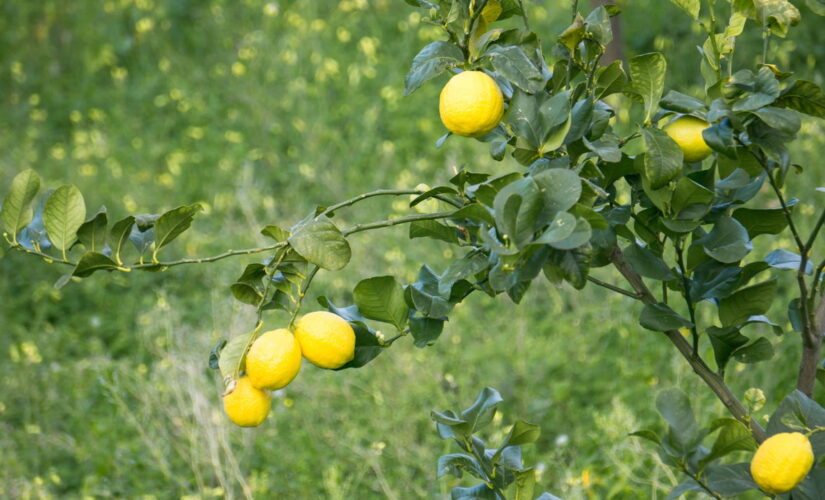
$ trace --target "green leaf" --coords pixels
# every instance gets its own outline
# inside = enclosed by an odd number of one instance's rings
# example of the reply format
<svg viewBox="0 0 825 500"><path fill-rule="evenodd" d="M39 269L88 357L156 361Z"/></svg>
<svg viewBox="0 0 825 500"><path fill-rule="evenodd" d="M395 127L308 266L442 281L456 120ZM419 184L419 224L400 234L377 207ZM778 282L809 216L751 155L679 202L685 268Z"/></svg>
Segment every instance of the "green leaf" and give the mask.
<svg viewBox="0 0 825 500"><path fill-rule="evenodd" d="M77 231L84 221L86 213L85 203L81 193L74 185L64 185L55 190L47 200L44 209L44 224L50 240L56 248L64 252L69 249L76 240Z"/></svg>
<svg viewBox="0 0 825 500"><path fill-rule="evenodd" d="M458 244L458 237L455 229L447 226L434 220L423 220L411 223L409 227L409 238L412 239L426 237L447 242L447 243Z"/></svg>
<svg viewBox="0 0 825 500"><path fill-rule="evenodd" d="M631 266L635 272L644 277L662 281L668 281L677 277L662 259L646 248L642 247L633 242L622 251L625 259Z"/></svg>
<svg viewBox="0 0 825 500"><path fill-rule="evenodd" d="M787 135L795 135L799 130L801 126L801 121L797 112L791 109L786 109L775 107L765 107L750 112L755 115L767 125Z"/></svg>
<svg viewBox="0 0 825 500"><path fill-rule="evenodd" d="M508 239L520 248L532 242L533 234L541 223L539 217L543 208L542 197L537 183L533 178L527 177L516 181L504 187L497 195L494 202L496 225L503 238Z"/></svg>
<svg viewBox="0 0 825 500"><path fill-rule="evenodd" d="M577 225L576 217L567 212L558 212L553 221L551 221L548 227L533 243L538 244L550 244L559 242L564 240L571 236L575 230Z"/></svg>
<svg viewBox="0 0 825 500"><path fill-rule="evenodd" d="M145 231L141 231L139 226L136 224L131 227L129 238L142 257L154 242L154 227L148 227Z"/></svg>
<svg viewBox="0 0 825 500"><path fill-rule="evenodd" d="M582 190L581 178L573 170L565 169L552 168L543 171L537 174L532 177L537 185L544 200L545 209L553 212L557 211L559 212L568 210L576 204L581 196Z"/></svg>
<svg viewBox="0 0 825 500"><path fill-rule="evenodd" d="M41 181L39 176L34 170L28 169L16 175L12 181L9 191L4 200L0 214L0 219L2 219L4 229L10 234L12 241L16 241L16 236L19 230L26 226L31 221L33 212L30 205L40 188Z"/></svg>
<svg viewBox="0 0 825 500"><path fill-rule="evenodd" d="M782 249L777 249L768 254L765 258L764 261L772 267L776 269L798 271L801 264L801 256L795 253ZM813 273L813 264L808 260L804 272L809 275Z"/></svg>
<svg viewBox="0 0 825 500"><path fill-rule="evenodd" d="M410 325L410 332L414 339L414 345L417 347L425 347L434 344L442 333L445 321L440 319L425 317L421 318L417 317L413 317L409 319Z"/></svg>
<svg viewBox="0 0 825 500"><path fill-rule="evenodd" d="M749 428L737 420L733 419L725 419L726 423L722 426L709 454L701 460L700 467L702 468L713 461L737 451L755 451L758 446L752 435Z"/></svg>
<svg viewBox="0 0 825 500"><path fill-rule="evenodd" d="M705 491L703 487L695 480L691 478L687 478L677 485L668 495L664 500L673 500L679 498L686 493L690 491Z"/></svg>
<svg viewBox="0 0 825 500"><path fill-rule="evenodd" d="M687 396L681 389L676 388L672 388L661 391L657 396L656 401L656 408L669 425L671 433L676 440L684 449L688 449L694 443L697 438L699 431L690 402Z"/></svg>
<svg viewBox="0 0 825 500"><path fill-rule="evenodd" d="M492 461L496 464L504 449L509 446L515 446L527 444L535 442L539 437L541 433L540 426L526 422L522 420L517 420L508 433L493 456Z"/></svg>
<svg viewBox="0 0 825 500"><path fill-rule="evenodd" d="M718 219L711 232L701 238L694 241L694 244L703 246L706 254L719 261L725 263L732 263L740 261L743 258L751 251L753 247L745 227L733 218L727 216L723 216Z"/></svg>
<svg viewBox="0 0 825 500"><path fill-rule="evenodd" d="M598 6L585 18L585 26L587 35L602 45L608 45L613 39L612 27L610 21L610 16L607 10L604 6Z"/></svg>
<svg viewBox="0 0 825 500"><path fill-rule="evenodd" d="M698 219L704 216L710 209L715 194L712 190L708 189L687 177L682 177L676 184L671 201L671 208L676 219L685 220Z"/></svg>
<svg viewBox="0 0 825 500"><path fill-rule="evenodd" d="M88 252L102 252L106 245L107 233L107 215L105 207L102 207L93 218L83 223L77 230L77 238L84 246Z"/></svg>
<svg viewBox="0 0 825 500"><path fill-rule="evenodd" d="M219 363L218 365L221 350L226 346L227 342L222 338L213 348L210 354L208 361L208 366L210 369L217 370L219 367Z"/></svg>
<svg viewBox="0 0 825 500"><path fill-rule="evenodd" d="M598 99L602 99L607 96L616 93L623 92L627 84L627 77L622 66L622 60L616 60L609 65L598 70L595 84L594 97Z"/></svg>
<svg viewBox="0 0 825 500"><path fill-rule="evenodd" d="M533 500L533 495L536 483L536 471L532 468L528 468L528 469L516 472L515 487L515 493L514 500Z"/></svg>
<svg viewBox="0 0 825 500"><path fill-rule="evenodd" d="M660 100L660 106L665 109L675 111L681 113L692 113L699 110L703 110L707 107L704 102L696 98L673 90L671 90ZM696 0L697 4L698 6L698 0Z"/></svg>
<svg viewBox="0 0 825 500"><path fill-rule="evenodd" d="M710 489L724 496L732 496L741 494L751 490L756 490L758 487L753 481L750 474L750 463L739 463L730 465L715 465L709 466L706 470L707 482Z"/></svg>
<svg viewBox="0 0 825 500"><path fill-rule="evenodd" d="M748 338L740 333L739 328L735 327L730 327L722 328L711 326L706 331L711 342L714 352L714 356L717 366L720 371L724 371L728 362L734 351L748 343Z"/></svg>
<svg viewBox="0 0 825 500"><path fill-rule="evenodd" d="M647 429L644 429L632 432L628 435L641 438L652 442L658 445L661 443L661 439L655 431Z"/></svg>
<svg viewBox="0 0 825 500"><path fill-rule="evenodd" d="M681 174L683 165L683 153L676 142L663 131L655 128L643 128L641 132L645 143L646 151L644 158L644 174L653 190L662 188Z"/></svg>
<svg viewBox="0 0 825 500"><path fill-rule="evenodd" d="M734 74L731 80L731 84L742 89L746 90L744 97L733 104L732 109L737 112L746 111L753 111L773 103L780 95L780 85L773 72L768 67L761 67L755 77L750 70L741 70Z"/></svg>
<svg viewBox="0 0 825 500"><path fill-rule="evenodd" d="M500 496L496 494L494 490L488 487L486 483L482 483L475 486L467 488L461 487L454 487L451 491L451 500L500 500Z"/></svg>
<svg viewBox="0 0 825 500"><path fill-rule="evenodd" d="M426 81L439 75L449 68L457 66L463 63L464 59L464 55L459 47L451 43L443 41L436 41L424 47L414 58L410 70L405 79L405 87L404 96L409 95L418 88Z"/></svg>
<svg viewBox="0 0 825 500"><path fill-rule="evenodd" d="M790 109L816 117L825 118L825 94L820 86L813 82L804 80L796 80L793 84L782 92L780 97L775 101L775 105L781 107Z"/></svg>
<svg viewBox="0 0 825 500"><path fill-rule="evenodd" d="M202 210L201 204L196 204L181 206L166 212L161 215L154 224L155 244L155 255L163 247L170 243L177 237L189 228L196 213Z"/></svg>
<svg viewBox="0 0 825 500"><path fill-rule="evenodd" d="M739 348L732 354L739 362L749 364L755 363L768 360L772 358L774 354L774 350L770 341L764 337L760 337L754 342Z"/></svg>
<svg viewBox="0 0 825 500"><path fill-rule="evenodd" d="M788 0L754 0L754 5L756 9L756 14L755 19L761 26L765 21L773 34L783 38L787 35L789 28L798 24L801 18L799 10Z"/></svg>
<svg viewBox="0 0 825 500"><path fill-rule="evenodd" d="M777 287L777 282L775 278L767 281L745 288L719 301L719 317L723 326L734 326L742 324L752 315L760 315L766 313L770 307L776 295Z"/></svg>
<svg viewBox="0 0 825 500"><path fill-rule="evenodd" d="M109 237L111 244L113 258L119 265L122 264L121 254L123 246L130 235L135 221L135 217L130 215L116 222L111 229Z"/></svg>
<svg viewBox="0 0 825 500"><path fill-rule="evenodd" d="M245 355L247 343L249 339L249 334L233 337L223 348L220 352L220 356L218 362L218 366L221 373L224 378L230 378L234 377L236 369ZM241 365L241 372L245 368Z"/></svg>
<svg viewBox="0 0 825 500"><path fill-rule="evenodd" d="M411 284L408 288L415 309L423 316L440 319L444 319L452 309L453 305L448 301L449 296L440 295L439 288L439 281L438 276L426 265L420 269L417 281Z"/></svg>
<svg viewBox="0 0 825 500"><path fill-rule="evenodd" d="M677 330L681 328L692 328L693 324L687 319L677 313L666 304L661 303L655 304L646 304L643 309L639 318L640 325L645 328L656 331L663 331Z"/></svg>
<svg viewBox="0 0 825 500"><path fill-rule="evenodd" d="M641 96L645 106L645 116L644 120L645 124L650 124L652 118L655 113L663 93L667 62L665 58L661 53L649 53L633 57L629 62L632 89Z"/></svg>
<svg viewBox="0 0 825 500"><path fill-rule="evenodd" d="M437 465L437 479L449 474L454 476L460 478L463 472L469 473L478 478L482 479L486 476L481 466L473 456L462 453L457 453L440 456L438 460Z"/></svg>
<svg viewBox="0 0 825 500"><path fill-rule="evenodd" d="M700 0L671 0L672 4L673 3L685 11L694 20L699 20L700 4Z"/></svg>
<svg viewBox="0 0 825 500"><path fill-rule="evenodd" d="M345 237L330 219L325 216L303 221L292 228L288 242L299 255L308 261L324 269L331 270L339 270L347 265L351 257L351 248Z"/></svg>
<svg viewBox="0 0 825 500"><path fill-rule="evenodd" d="M576 220L576 225L572 233L565 238L557 241L550 242L549 245L560 250L573 250L584 246L589 242L592 235L592 230L591 226L587 220L579 216Z"/></svg>
<svg viewBox="0 0 825 500"><path fill-rule="evenodd" d="M360 281L353 290L354 301L362 315L367 318L392 324L399 330L403 329L408 319L409 308L404 298L404 290L397 282L393 276L379 276Z"/></svg>
<svg viewBox="0 0 825 500"><path fill-rule="evenodd" d="M89 251L82 255L75 268L72 274L73 276L82 277L88 277L96 271L103 270L115 270L119 268L118 264L109 257L103 254L97 252Z"/></svg>
<svg viewBox="0 0 825 500"><path fill-rule="evenodd" d="M270 238L278 242L287 241L290 235L289 231L283 229L278 226L274 225L268 225L261 230L261 234Z"/></svg>
<svg viewBox="0 0 825 500"><path fill-rule="evenodd" d="M787 228L788 221L782 208L768 209L739 208L733 212L732 217L744 226L751 238L764 234L771 234L775 235L779 234ZM796 200L791 200L788 205L792 207L796 204Z"/></svg>
<svg viewBox="0 0 825 500"><path fill-rule="evenodd" d="M543 271L548 280L554 283L558 283L563 280L569 282L575 289L583 289L587 282L586 280L590 267L590 253L586 250L578 248L577 249L568 251L556 250L550 253L549 257L546 263L543 267Z"/></svg>
<svg viewBox="0 0 825 500"><path fill-rule="evenodd" d="M497 407L503 400L500 394L494 389L490 387L485 387L478 395L473 405L461 412L461 419L467 422L468 429L469 433L474 433L491 422Z"/></svg>
<svg viewBox="0 0 825 500"><path fill-rule="evenodd" d="M517 46L507 46L495 45L487 51L485 55L489 58L495 70L521 90L531 94L535 93L543 89L545 82L544 78L540 70L536 66L527 56L521 48Z"/></svg>

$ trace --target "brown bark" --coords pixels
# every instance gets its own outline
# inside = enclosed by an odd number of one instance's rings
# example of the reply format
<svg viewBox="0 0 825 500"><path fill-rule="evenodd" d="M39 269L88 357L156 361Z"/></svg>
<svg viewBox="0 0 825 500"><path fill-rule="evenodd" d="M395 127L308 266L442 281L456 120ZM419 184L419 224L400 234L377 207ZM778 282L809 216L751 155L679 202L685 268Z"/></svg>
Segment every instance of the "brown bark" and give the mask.
<svg viewBox="0 0 825 500"><path fill-rule="evenodd" d="M613 40L607 47L604 55L601 61L602 65L608 65L616 60L620 60L624 61L624 48L621 23L621 15L611 18L611 26L613 34ZM613 0L592 0L593 9L600 6L617 3Z"/></svg>

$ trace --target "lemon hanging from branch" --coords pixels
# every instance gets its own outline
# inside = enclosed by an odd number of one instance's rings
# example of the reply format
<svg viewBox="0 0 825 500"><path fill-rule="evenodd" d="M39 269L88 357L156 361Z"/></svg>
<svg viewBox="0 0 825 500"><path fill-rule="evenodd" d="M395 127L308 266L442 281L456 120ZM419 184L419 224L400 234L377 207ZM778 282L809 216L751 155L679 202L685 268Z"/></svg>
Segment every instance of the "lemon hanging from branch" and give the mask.
<svg viewBox="0 0 825 500"><path fill-rule="evenodd" d="M811 444L807 436L799 432L775 434L763 442L757 450L752 459L750 469L754 480L763 491L772 494L780 494L793 490L806 476L814 463L814 456Z"/></svg>
<svg viewBox="0 0 825 500"><path fill-rule="evenodd" d="M689 163L701 161L711 154L712 150L705 141L702 132L710 125L703 120L692 116L683 116L670 123L663 128L664 132L674 140L683 152L684 156L684 161Z"/></svg>
<svg viewBox="0 0 825 500"><path fill-rule="evenodd" d="M450 79L441 92L439 110L441 119L446 128L455 134L470 137L480 137L492 131L498 124L502 118L504 111L504 102L502 92L494 80L486 74L480 71L465 71L455 75Z"/></svg>

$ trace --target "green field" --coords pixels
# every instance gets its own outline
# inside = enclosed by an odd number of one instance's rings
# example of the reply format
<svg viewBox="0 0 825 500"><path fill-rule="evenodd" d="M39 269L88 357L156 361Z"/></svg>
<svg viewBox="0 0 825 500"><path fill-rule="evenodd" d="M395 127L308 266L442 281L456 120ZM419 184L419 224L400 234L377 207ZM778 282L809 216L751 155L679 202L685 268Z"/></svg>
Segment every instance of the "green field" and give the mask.
<svg viewBox="0 0 825 500"><path fill-rule="evenodd" d="M637 327L638 304L589 286L583 293L543 281L533 285L521 305L476 294L456 309L437 344L421 349L404 338L363 369L329 372L305 363L297 381L275 394L273 413L262 427L248 431L231 426L221 411L221 377L206 365L216 341L250 331L255 309L233 300L228 287L254 256L154 273L104 274L55 289L62 270L3 247L0 254L0 499L208 499L212 498L357 499L446 499L454 481L436 479L436 459L450 448L436 434L429 410L466 407L483 386L497 387L506 401L488 434L495 439L516 417L542 425L542 436L525 458L540 469L540 487L568 500L663 498L681 479L662 463L653 448L627 434L637 429L663 427L653 404L656 389L678 386L687 392L707 423L725 410L663 338ZM444 77L403 98L404 77L417 50L442 35L402 0L288 1L230 0L8 0L0 4L0 193L20 169L35 168L50 189L69 182L83 190L89 214L104 204L114 220L129 213L154 213L198 201L206 208L169 254L202 255L265 244L258 231L267 224L292 225L314 209L369 190L443 184L462 165L490 173L512 170L514 160L492 161L486 144L454 136L436 148L443 131L436 105ZM430 241L409 243L405 227L352 236L354 261L341 273L321 273L306 304L315 309L317 293L350 304L352 284L365 277L386 273L412 280L422 263L443 271L451 247ZM668 1L623 1L624 52L629 56L658 49L686 65L670 64L667 84L688 94L701 83L695 46L704 40ZM779 355L753 371L734 363L728 380L737 395L758 386L774 404L794 387L800 338L792 333L770 338ZM822 83L825 38L802 4L803 23L790 40L775 42L776 58L806 78ZM806 118L794 154L797 162L823 184L824 124ZM548 50L569 19L568 2L544 2L528 6ZM345 225L408 211L407 201L374 200L337 216ZM763 49L757 32L739 53L745 62ZM289 321L286 313L270 312L265 321L274 328ZM615 100L619 120L628 121L630 101ZM789 185L810 189L810 177L790 176ZM783 242L759 243L753 254L762 256ZM808 196L796 209L809 217L816 207ZM792 280L783 274L780 284L790 297ZM606 281L617 279L608 268L595 273ZM783 313L788 302L783 297L773 311Z"/></svg>

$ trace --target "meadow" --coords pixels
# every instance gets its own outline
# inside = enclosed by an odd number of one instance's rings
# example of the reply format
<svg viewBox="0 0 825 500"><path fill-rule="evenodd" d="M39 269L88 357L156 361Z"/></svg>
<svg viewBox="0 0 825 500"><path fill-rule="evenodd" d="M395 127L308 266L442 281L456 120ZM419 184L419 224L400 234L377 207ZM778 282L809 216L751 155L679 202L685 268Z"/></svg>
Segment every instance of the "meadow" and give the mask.
<svg viewBox="0 0 825 500"><path fill-rule="evenodd" d="M437 344L420 349L404 338L363 369L329 372L305 364L296 382L276 393L273 413L262 427L250 430L233 427L221 413L221 377L207 368L208 353L218 341L250 330L255 311L233 299L228 287L254 256L154 273L104 274L57 289L58 268L0 247L0 498L23 499L445 499L455 482L435 479L436 458L448 450L429 417L431 409L464 408L485 385L497 388L506 399L488 434L495 439L518 417L542 426L542 436L525 457L539 468L541 487L567 500L662 498L680 481L650 447L628 433L662 426L653 404L655 390L675 386L683 388L703 415L723 416L725 411L666 342L635 324L639 309L630 301L589 286L583 293L544 282L532 286L521 305L477 294L458 307ZM206 255L264 244L258 230L266 224L291 225L316 208L369 190L443 184L462 164L492 174L504 168L490 158L486 144L454 137L435 148L443 129L436 112L441 79L403 97L403 80L413 55L441 34L401 0L323 0L312 2L245 0L40 0L8 0L0 4L0 184L4 189L19 170L35 168L50 188L69 182L83 190L90 213L103 204L114 218L130 213L153 213L199 201L205 210L172 251L182 255ZM451 249L434 241L409 245L404 227L352 237L354 261L341 273L320 273L314 288L335 301L349 302L353 282L376 273L413 278L422 263L441 271ZM656 49L691 65L669 67L667 84L687 93L702 83L694 69L702 36L675 19L680 12L667 1L622 1L623 50L628 57ZM729 381L736 395L757 386L776 402L795 384L799 337L770 337L780 355L751 372L734 363ZM775 43L776 56L799 75L822 84L825 39L802 4L803 24L791 39ZM801 166L825 185L823 124L806 118L794 152ZM569 19L569 2L536 2L528 7L548 50ZM348 225L378 213L407 213L407 201L377 199L338 216ZM758 35L738 53L751 60L762 50ZM629 119L629 103L617 97L618 122ZM798 207L800 214L812 215L816 206L807 198ZM267 324L286 323L285 313L271 312ZM769 253L771 242L756 246L755 255ZM614 280L613 272L603 268L596 276ZM780 283L789 294L792 283L787 276ZM787 307L784 298L773 306L778 313ZM791 174L790 185L804 182Z"/></svg>

